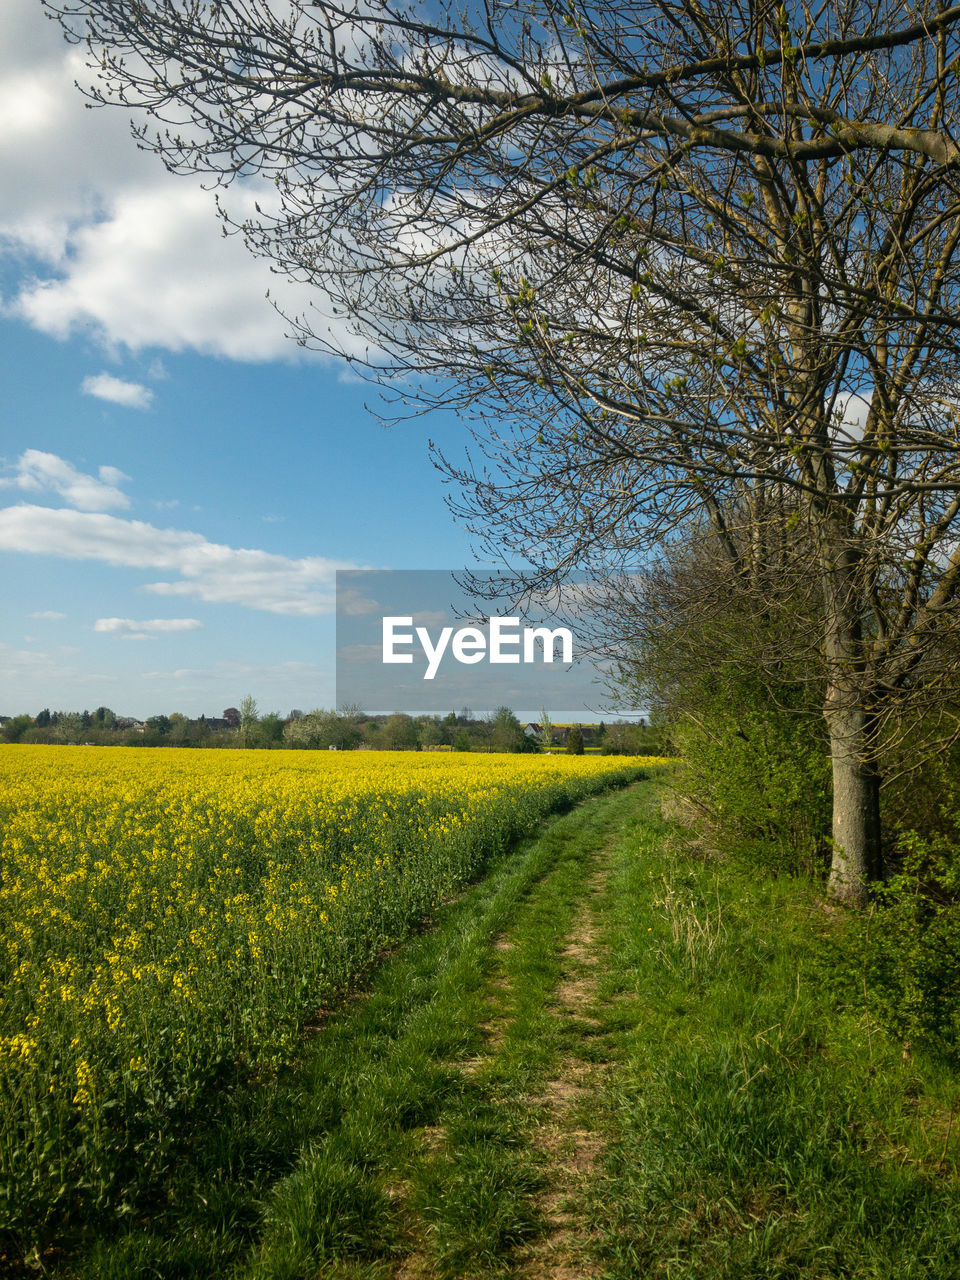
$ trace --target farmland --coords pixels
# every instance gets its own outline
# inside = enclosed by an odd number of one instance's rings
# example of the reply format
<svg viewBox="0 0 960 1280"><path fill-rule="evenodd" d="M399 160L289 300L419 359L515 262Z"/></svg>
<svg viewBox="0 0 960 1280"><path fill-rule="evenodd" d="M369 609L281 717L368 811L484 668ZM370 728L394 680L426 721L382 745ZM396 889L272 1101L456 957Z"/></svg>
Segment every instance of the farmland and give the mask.
<svg viewBox="0 0 960 1280"><path fill-rule="evenodd" d="M414 1280L675 1274L706 1280L854 1275L889 1280L954 1275L960 1231L956 1076L890 1037L865 1006L846 919L824 908L817 882L702 856L661 813L665 771L631 762L609 758L18 749L5 752L4 978L1 1275L69 1280Z"/></svg>
<svg viewBox="0 0 960 1280"><path fill-rule="evenodd" d="M0 1022L0 1227L34 1231L62 1216L122 1206L132 1184L144 1185L166 1163L181 1127L230 1081L273 1073L292 1053L304 1022L478 872L482 863L554 810L639 775L634 763L614 758L437 756L414 753L265 753L9 747L0 755L2 850L0 953L5 991Z"/></svg>

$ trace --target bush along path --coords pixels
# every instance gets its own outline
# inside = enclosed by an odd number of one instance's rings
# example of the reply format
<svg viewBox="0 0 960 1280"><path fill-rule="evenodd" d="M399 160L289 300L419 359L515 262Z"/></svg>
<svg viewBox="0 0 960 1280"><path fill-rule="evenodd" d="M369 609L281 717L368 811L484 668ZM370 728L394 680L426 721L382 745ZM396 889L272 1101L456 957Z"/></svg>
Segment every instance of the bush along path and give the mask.
<svg viewBox="0 0 960 1280"><path fill-rule="evenodd" d="M859 980L841 960L842 917L823 909L812 887L701 861L674 849L659 816L655 780L582 803L492 865L484 881L442 910L435 927L405 944L354 1000L305 1035L300 1062L213 1115L154 1202L134 1207L120 1231L81 1241L64 1258L36 1257L40 1269L85 1280L196 1277L237 1280L445 1280L449 1277L515 1276L525 1280L637 1277L960 1277L957 1080L903 1053L864 1018Z"/></svg>

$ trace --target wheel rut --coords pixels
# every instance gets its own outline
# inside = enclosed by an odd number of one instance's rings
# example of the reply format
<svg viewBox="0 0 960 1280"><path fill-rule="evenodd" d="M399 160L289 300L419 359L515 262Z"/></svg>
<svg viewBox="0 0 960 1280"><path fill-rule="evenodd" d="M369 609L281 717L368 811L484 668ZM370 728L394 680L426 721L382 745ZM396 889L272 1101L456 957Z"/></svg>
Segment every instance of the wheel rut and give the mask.
<svg viewBox="0 0 960 1280"><path fill-rule="evenodd" d="M519 1254L517 1274L527 1280L587 1280L600 1274L590 1255L591 1226L582 1210L584 1183L591 1178L604 1149L604 1138L591 1124L591 1103L610 1062L587 1059L571 1051L560 1061L559 1069L530 1103L542 1112L542 1120L531 1141L543 1160L547 1186L539 1198L538 1208L546 1224L543 1234ZM596 858L583 901L563 951L565 976L553 993L557 1014L565 1024L565 1038L578 1047L594 1044L599 1021L592 1013L604 951L598 937L597 914L609 875L609 845Z"/></svg>

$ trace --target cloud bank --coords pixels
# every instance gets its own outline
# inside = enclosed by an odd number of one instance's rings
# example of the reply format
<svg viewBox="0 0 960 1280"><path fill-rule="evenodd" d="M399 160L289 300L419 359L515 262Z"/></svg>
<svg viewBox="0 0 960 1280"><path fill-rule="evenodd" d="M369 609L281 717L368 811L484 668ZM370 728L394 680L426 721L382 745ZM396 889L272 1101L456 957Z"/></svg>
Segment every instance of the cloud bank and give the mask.
<svg viewBox="0 0 960 1280"><path fill-rule="evenodd" d="M0 509L0 550L99 562L118 567L175 574L176 578L149 582L142 589L165 597L189 597L212 604L237 604L249 609L291 616L311 616L335 611L335 570L356 565L317 556L297 559L253 549L234 548L212 542L196 532L159 528L143 521L128 520L97 512L50 508L24 503Z"/></svg>

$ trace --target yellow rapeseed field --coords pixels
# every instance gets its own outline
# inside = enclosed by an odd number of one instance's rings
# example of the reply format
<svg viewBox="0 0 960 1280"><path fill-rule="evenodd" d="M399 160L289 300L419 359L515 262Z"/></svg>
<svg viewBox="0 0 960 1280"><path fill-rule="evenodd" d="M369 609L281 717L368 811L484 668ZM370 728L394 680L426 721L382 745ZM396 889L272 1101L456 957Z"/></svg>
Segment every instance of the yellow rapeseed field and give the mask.
<svg viewBox="0 0 960 1280"><path fill-rule="evenodd" d="M559 805L637 775L636 762L618 758L366 752L339 753L7 746L0 748L0 963L5 983L0 1018L0 1227L35 1226L69 1206L107 1204L164 1158L178 1129L216 1089L253 1072L269 1071L288 1054L303 1020L346 986L377 954L476 873L483 860Z"/></svg>

